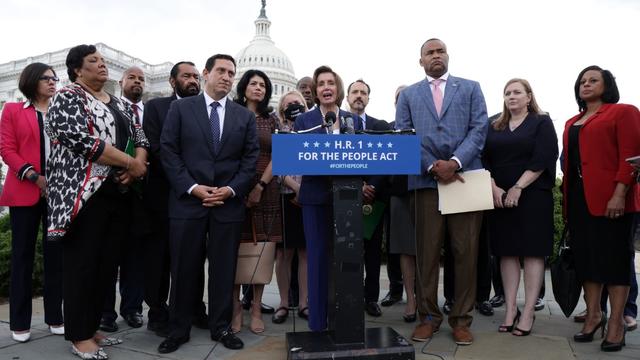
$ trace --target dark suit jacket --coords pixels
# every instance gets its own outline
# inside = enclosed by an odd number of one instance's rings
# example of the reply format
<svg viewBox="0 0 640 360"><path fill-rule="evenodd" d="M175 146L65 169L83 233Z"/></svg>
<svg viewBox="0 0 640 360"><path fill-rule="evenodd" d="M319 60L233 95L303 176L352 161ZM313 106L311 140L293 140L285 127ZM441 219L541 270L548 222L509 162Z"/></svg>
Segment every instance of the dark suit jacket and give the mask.
<svg viewBox="0 0 640 360"><path fill-rule="evenodd" d="M327 176L303 176L298 197L299 204L308 205L323 205L331 203L331 177ZM298 131L312 128L323 123L323 118L320 110L317 106L316 108L297 117L294 126L294 130ZM354 130L362 130L362 118L345 111L339 110L339 117L343 118L347 116L352 116L354 120ZM326 128L320 128L310 132L312 134L326 134Z"/></svg>
<svg viewBox="0 0 640 360"><path fill-rule="evenodd" d="M149 166L147 178L147 182L143 189L143 198L147 207L155 212L166 215L168 211L168 195L170 187L162 166L160 152L160 137L165 120L171 103L178 98L175 94L171 96L152 99L145 104L145 110L143 114L143 129L150 143L150 147L148 156Z"/></svg>
<svg viewBox="0 0 640 360"><path fill-rule="evenodd" d="M374 199L381 201L388 201L389 193L389 189L391 185L390 181L391 177L388 175L375 175L373 176L365 177L365 181L369 184L374 186L376 194ZM373 117L366 114L366 118L365 129L379 131L390 130L392 129L391 125L387 122Z"/></svg>
<svg viewBox="0 0 640 360"><path fill-rule="evenodd" d="M631 186L627 193L625 212L636 212L638 208L634 198L637 194L638 185L634 184L633 169L624 159L640 154L640 113L637 108L632 105L622 104L603 104L597 112L584 122L579 132L579 148L585 197L589 212L594 216L604 216L607 204L613 194L618 181ZM569 148L569 130L585 113L580 113L566 122L563 138L563 147L567 152ZM565 180L563 184L565 199L567 198L568 177L578 176L569 172L569 157L566 153L564 157Z"/></svg>
<svg viewBox="0 0 640 360"><path fill-rule="evenodd" d="M171 187L169 198L169 218L192 219L208 216L211 210L217 222L238 222L244 220L244 198L250 188L255 174L259 148L256 131L256 116L250 111L227 98L222 136L218 153L214 154L213 145L213 137L209 121L204 94L172 101L160 138L162 163ZM200 200L186 192L196 183L202 185L218 187L229 186L235 191L235 196L226 200L224 205L211 208L203 207Z"/></svg>

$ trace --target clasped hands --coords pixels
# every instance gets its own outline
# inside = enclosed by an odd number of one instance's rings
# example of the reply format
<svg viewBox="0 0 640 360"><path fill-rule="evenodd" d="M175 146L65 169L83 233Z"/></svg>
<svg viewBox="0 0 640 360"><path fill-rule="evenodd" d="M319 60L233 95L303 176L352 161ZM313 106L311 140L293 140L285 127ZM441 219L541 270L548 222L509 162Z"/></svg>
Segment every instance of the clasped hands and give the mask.
<svg viewBox="0 0 640 360"><path fill-rule="evenodd" d="M220 187L214 187L203 185L197 185L191 192L191 194L201 200L204 207L214 207L223 205L225 200L231 196L232 196L232 193L228 186Z"/></svg>
<svg viewBox="0 0 640 360"><path fill-rule="evenodd" d="M436 160L433 164L430 170L431 175L433 176L435 180L444 185L451 183L457 180L463 183L465 182L463 178L456 172L459 167L458 163L454 160Z"/></svg>
<svg viewBox="0 0 640 360"><path fill-rule="evenodd" d="M128 169L121 170L118 174L118 180L121 184L125 185L129 185L137 179L142 179L147 172L147 166L149 163L144 160L140 157L131 158L128 164Z"/></svg>

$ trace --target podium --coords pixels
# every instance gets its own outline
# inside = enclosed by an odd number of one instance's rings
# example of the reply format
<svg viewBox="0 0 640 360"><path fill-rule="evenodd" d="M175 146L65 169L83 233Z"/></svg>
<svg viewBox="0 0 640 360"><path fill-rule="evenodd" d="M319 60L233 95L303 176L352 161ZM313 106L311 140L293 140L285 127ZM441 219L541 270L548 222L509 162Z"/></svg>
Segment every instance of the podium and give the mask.
<svg viewBox="0 0 640 360"><path fill-rule="evenodd" d="M332 177L333 217L333 239L330 250L329 302L328 307L328 330L320 332L291 332L286 335L288 360L307 359L351 359L404 360L415 359L415 352L412 344L390 327L376 328L364 328L363 250L362 175L418 174L420 170L420 145L416 136L374 135L274 134L272 138L272 162L274 175L323 175Z"/></svg>

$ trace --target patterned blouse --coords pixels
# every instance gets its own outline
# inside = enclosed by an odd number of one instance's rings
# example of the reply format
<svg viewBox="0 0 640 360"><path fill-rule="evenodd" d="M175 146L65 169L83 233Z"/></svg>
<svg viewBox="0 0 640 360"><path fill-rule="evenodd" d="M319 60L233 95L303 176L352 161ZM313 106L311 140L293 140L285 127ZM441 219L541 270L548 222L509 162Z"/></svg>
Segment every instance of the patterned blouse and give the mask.
<svg viewBox="0 0 640 360"><path fill-rule="evenodd" d="M116 146L116 128L114 116L107 105L95 98L78 84L72 83L59 90L55 95L49 109L45 124L45 128L51 140L51 153L47 163L48 205L48 240L59 240L63 238L71 223L93 194L97 192L112 170L112 166L99 164L95 161L102 155L107 143ZM110 101L115 101L115 106L126 118L129 124L127 131L136 147L148 148L149 144L140 126L136 126L133 120L131 110L124 106L119 100L112 96Z"/></svg>

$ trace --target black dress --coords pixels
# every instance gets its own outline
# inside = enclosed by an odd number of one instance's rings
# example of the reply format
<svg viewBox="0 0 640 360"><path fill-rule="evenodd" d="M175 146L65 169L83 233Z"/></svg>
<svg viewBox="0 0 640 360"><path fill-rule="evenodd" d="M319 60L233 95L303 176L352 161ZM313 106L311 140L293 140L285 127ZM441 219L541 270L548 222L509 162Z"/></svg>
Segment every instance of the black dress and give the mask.
<svg viewBox="0 0 640 360"><path fill-rule="evenodd" d="M576 270L580 280L612 285L630 285L631 273L629 266L633 252L631 240L630 242L632 214L627 214L617 219L609 219L603 216L594 216L589 213L585 197L580 168L579 138L580 124L569 127L568 157L569 163L568 176L564 176L568 180L567 202L567 209L570 243L574 253Z"/></svg>
<svg viewBox="0 0 640 360"><path fill-rule="evenodd" d="M515 130L511 131L509 127L499 132L490 125L483 155L484 166L490 171L497 186L507 191L514 185L526 170L543 172L533 183L522 190L517 207L509 208L497 208L488 212L489 239L493 256L513 256L542 257L551 255L553 246L554 226L554 207L552 189L555 184L555 172L558 153L557 137L551 120L547 115L529 114Z"/></svg>

